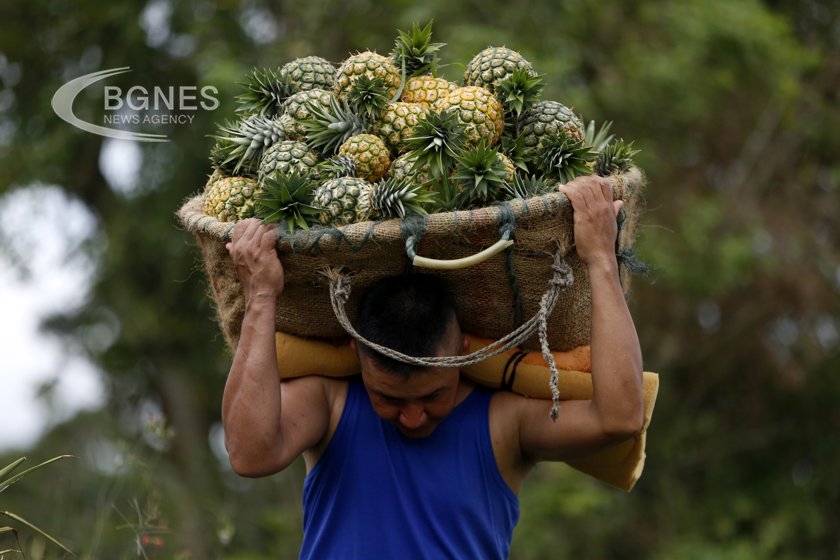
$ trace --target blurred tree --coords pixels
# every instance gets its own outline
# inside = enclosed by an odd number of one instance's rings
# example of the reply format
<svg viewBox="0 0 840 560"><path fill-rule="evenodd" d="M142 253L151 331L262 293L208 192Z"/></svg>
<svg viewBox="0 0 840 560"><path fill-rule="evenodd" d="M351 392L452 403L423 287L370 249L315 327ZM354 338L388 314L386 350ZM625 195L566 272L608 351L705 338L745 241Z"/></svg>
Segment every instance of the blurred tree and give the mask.
<svg viewBox="0 0 840 560"><path fill-rule="evenodd" d="M130 558L140 550L150 558L293 558L299 544L301 464L284 475L256 481L240 479L228 470L219 439L219 402L230 358L215 325L193 241L174 228L173 211L204 183L214 124L232 116L238 80L253 66L275 66L298 56L317 54L339 63L350 50L390 50L396 28L435 18L435 39L444 42L445 76L458 80L471 56L491 43L519 49L547 79L544 96L573 106L587 119L615 121L614 131L642 148L639 161L649 177L648 214L637 250L653 268L649 282L636 280L632 302L649 370L662 371L662 390L650 434L647 471L631 495L618 494L554 464L538 469L522 492L522 519L513 545L512 558L836 558L840 459L827 431L837 423L840 310L839 149L840 145L838 13L830 1L765 0L602 3L594 0L502 2L303 2L151 0L144 5L34 0L0 6L0 193L54 183L92 211L99 231L88 246L99 264L89 298L80 308L50 319L46 326L97 363L108 391L105 408L58 425L37 444L37 455L72 452L82 459L39 486L21 486L7 509L41 520L51 504L64 503L44 526L85 558ZM49 111L51 95L67 80L98 70L125 66L132 70L107 81L122 88L215 85L221 105L214 111L197 111L189 126L155 127L173 140L164 144L121 144L76 130ZM104 100L90 87L73 108L83 120L102 123ZM0 252L23 266L27 255L8 237L0 239ZM126 176L106 174L104 153L123 155L106 159Z"/></svg>

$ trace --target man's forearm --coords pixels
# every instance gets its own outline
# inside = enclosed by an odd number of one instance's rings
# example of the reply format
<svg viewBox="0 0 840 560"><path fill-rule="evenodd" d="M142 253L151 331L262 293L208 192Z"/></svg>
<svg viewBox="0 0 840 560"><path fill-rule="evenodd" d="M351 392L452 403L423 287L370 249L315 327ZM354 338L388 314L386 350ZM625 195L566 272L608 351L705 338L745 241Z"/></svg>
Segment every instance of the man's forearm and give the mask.
<svg viewBox="0 0 840 560"><path fill-rule="evenodd" d="M223 399L222 414L226 443L232 464L237 471L249 469L268 457L272 448L278 445L280 429L281 407L281 388L276 359L275 334L276 295L253 295L247 303L239 341L225 388Z"/></svg>
<svg viewBox="0 0 840 560"><path fill-rule="evenodd" d="M642 376L642 358L637 334L619 281L617 264L612 258L589 267L592 298L591 360L593 379L593 403L607 433L629 435L637 432L641 429L643 414L643 404L641 384Z"/></svg>

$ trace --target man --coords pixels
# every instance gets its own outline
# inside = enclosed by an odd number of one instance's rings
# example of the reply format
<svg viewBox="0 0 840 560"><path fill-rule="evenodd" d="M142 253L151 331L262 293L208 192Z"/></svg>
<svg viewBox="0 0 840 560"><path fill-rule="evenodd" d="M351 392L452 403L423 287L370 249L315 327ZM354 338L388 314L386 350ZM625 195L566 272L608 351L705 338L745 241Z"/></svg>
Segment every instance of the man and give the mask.
<svg viewBox="0 0 840 560"><path fill-rule="evenodd" d="M238 225L228 246L244 289L247 303L239 342L224 393L223 415L226 443L233 469L242 476L259 477L281 471L302 455L305 461L303 558L505 558L519 513L517 495L523 480L537 462L578 458L636 435L642 429L642 360L637 335L620 286L614 250L620 201L613 202L607 180L583 176L559 188L572 202L577 253L588 270L592 290L591 353L593 399L562 402L556 423L550 420L551 402L478 388L452 368L407 368L357 344L362 373L360 382L311 377L279 382L274 342L274 308L283 288L283 269L274 249L277 237L272 228L253 220ZM374 288L382 292L362 299L358 329L361 335L378 344L388 343L409 354L454 355L465 352L466 344L446 295L431 280L399 279ZM406 328L392 321L409 317L416 323ZM416 337L405 336L419 327L424 331Z"/></svg>

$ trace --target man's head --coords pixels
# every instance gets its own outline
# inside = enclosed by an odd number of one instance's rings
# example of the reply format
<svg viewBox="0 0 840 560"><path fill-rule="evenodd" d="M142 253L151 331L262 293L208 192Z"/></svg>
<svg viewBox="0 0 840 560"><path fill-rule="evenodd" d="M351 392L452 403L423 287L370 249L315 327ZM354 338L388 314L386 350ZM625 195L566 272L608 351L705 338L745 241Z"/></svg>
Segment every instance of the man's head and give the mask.
<svg viewBox="0 0 840 560"><path fill-rule="evenodd" d="M380 280L371 286L361 299L356 321L356 327L361 336L370 341L410 356L452 356L461 354L465 348L465 341L456 318L453 299L442 280L434 275L409 274ZM460 375L457 368L426 368L396 361L358 343L357 348L362 368L362 376L375 410L384 419L392 423L405 435L411 437L424 437L432 433L439 422L450 413L455 404Z"/></svg>

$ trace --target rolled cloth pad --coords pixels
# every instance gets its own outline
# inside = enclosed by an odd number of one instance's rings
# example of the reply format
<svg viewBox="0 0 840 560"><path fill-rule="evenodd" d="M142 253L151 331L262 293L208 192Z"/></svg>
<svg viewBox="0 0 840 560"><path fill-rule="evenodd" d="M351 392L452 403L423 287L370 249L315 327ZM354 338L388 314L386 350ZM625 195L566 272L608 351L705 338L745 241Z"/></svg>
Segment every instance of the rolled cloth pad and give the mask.
<svg viewBox="0 0 840 560"><path fill-rule="evenodd" d="M646 433L652 414L658 390L658 374L643 372L644 423L642 431L635 437L581 459L566 462L570 466L607 484L629 491L641 475L644 466ZM314 339L304 338L278 332L275 337L279 372L283 379L312 375L344 377L358 373L361 369L355 352L347 343L338 345ZM528 397L547 399L552 398L549 386L550 370L539 352L522 353L512 350L476 364L462 368L462 372L473 381L492 388L505 388ZM583 370L589 369L589 347L582 347L571 351L553 353L559 369L558 388L562 400L586 400L592 397L591 375ZM494 341L469 336L469 353L473 352L488 345Z"/></svg>

